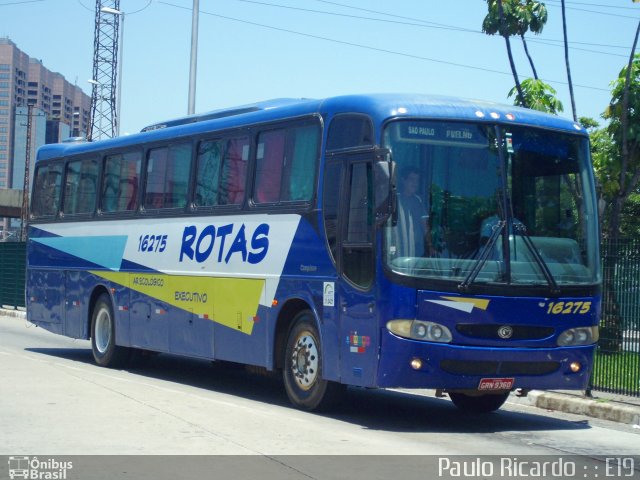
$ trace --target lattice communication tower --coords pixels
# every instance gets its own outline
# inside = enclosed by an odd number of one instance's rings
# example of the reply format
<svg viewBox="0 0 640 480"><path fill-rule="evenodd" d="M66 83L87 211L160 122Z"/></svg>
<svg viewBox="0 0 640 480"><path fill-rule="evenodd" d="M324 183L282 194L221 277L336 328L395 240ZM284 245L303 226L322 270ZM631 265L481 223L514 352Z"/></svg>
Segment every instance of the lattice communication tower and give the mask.
<svg viewBox="0 0 640 480"><path fill-rule="evenodd" d="M116 105L117 83L118 42L120 15L115 15L108 10L119 11L120 0L96 0L93 67L91 109L91 125L89 130L90 140L97 140L115 137L117 129L118 115Z"/></svg>

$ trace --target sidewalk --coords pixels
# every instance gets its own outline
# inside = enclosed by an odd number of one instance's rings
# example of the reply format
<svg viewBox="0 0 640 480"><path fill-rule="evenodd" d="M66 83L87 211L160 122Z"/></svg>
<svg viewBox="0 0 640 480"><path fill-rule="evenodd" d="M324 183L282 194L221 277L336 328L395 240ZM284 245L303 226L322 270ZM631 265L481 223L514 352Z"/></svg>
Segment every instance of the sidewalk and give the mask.
<svg viewBox="0 0 640 480"><path fill-rule="evenodd" d="M510 400L519 403L526 403L548 411L557 411L592 417L636 426L636 428L640 428L640 397L625 396L596 391L592 391L592 397L585 397L583 391L546 391L532 390L527 397L519 398L512 393ZM0 317L4 316L22 318L27 317L24 310L3 309L0 305ZM429 396L433 395L433 391L430 391ZM409 392L409 390L400 389Z"/></svg>

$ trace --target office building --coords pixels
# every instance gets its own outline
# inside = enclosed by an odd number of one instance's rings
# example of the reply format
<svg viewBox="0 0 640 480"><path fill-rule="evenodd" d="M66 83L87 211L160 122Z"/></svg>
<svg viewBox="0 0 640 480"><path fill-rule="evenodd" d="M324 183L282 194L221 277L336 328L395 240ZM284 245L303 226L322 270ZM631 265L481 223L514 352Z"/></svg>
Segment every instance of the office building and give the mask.
<svg viewBox="0 0 640 480"><path fill-rule="evenodd" d="M27 119L27 105L33 105L31 154L32 158L37 148L45 142L53 143L63 141L69 136L86 136L89 126L90 106L91 98L77 86L70 83L60 74L47 69L40 60L31 58L7 38L0 38L0 188L22 188L23 179L17 173L24 170L25 161L26 131L23 127ZM43 127L33 129L40 119L46 120ZM51 131L46 133L46 125L50 125ZM61 128L60 124L68 125L68 128Z"/></svg>
<svg viewBox="0 0 640 480"><path fill-rule="evenodd" d="M70 83L60 74L47 69L40 60L31 58L7 38L0 38L0 189L4 188L23 189L26 160L28 107L32 106L31 112L30 177L37 149L45 143L55 143L63 141L69 137L86 137L89 129L91 98L77 86ZM0 219L0 240L15 223Z"/></svg>

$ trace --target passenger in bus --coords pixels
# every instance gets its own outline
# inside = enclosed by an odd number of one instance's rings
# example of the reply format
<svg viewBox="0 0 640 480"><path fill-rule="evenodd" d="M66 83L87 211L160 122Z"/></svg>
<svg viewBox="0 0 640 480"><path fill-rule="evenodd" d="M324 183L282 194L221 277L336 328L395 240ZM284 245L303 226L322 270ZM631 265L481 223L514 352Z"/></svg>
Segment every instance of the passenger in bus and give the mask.
<svg viewBox="0 0 640 480"><path fill-rule="evenodd" d="M420 177L420 173L418 169L414 167L410 167L401 173L401 185L400 192L398 196L398 243L397 247L399 256L410 257L417 257L424 256L427 252L425 248L430 243L427 238L428 226L428 217L426 209L421 199L417 194L419 187Z"/></svg>

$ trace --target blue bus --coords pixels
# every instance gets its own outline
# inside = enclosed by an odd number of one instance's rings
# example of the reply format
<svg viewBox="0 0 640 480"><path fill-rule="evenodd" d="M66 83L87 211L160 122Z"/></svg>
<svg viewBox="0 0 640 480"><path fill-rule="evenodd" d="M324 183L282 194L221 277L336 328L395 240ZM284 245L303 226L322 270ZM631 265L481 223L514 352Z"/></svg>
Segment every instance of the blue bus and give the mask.
<svg viewBox="0 0 640 480"><path fill-rule="evenodd" d="M340 399L345 386L427 388L447 393L457 407L474 413L498 410L512 390L586 388L589 379L598 332L601 298L595 189L586 130L574 122L535 111L477 101L428 95L350 95L325 99L279 99L151 125L138 134L91 143L49 145L38 149L28 230L27 320L52 332L75 338L90 339L95 362L104 367L123 367L135 351L163 352L261 367L282 374L287 396L296 407L308 410L327 408Z"/></svg>

